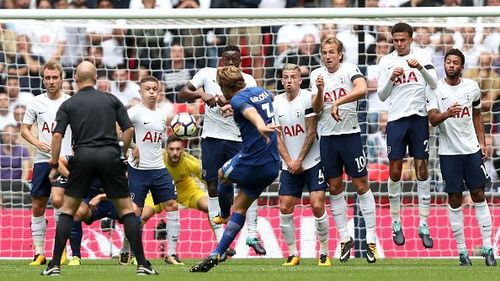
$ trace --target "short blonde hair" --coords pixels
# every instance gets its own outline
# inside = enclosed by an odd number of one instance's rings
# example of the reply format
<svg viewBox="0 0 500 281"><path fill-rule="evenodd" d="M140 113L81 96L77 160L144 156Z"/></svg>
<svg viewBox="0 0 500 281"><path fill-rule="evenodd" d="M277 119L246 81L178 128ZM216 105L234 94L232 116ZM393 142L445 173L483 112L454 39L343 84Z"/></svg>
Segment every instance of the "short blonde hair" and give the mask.
<svg viewBox="0 0 500 281"><path fill-rule="evenodd" d="M55 60L49 60L42 68L40 72L40 73L43 79L44 75L44 73L46 69L53 70L58 70L60 74L61 79L64 79L65 73L61 64L60 64Z"/></svg>

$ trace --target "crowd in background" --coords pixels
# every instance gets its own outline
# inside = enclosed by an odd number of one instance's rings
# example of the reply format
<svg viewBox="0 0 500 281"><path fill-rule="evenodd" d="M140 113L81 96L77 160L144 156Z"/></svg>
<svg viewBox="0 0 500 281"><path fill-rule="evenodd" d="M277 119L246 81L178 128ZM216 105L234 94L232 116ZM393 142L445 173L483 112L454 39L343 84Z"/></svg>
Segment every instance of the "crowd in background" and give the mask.
<svg viewBox="0 0 500 281"><path fill-rule="evenodd" d="M19 128L27 105L33 97L43 92L40 74L41 65L54 58L63 65L66 76L63 86L65 92L71 94L78 90L72 80L74 67L84 59L96 64L98 75L97 89L115 94L127 107L140 101L138 81L145 75L153 75L162 81L161 107L170 117L177 112L188 111L202 118L203 108L201 102L187 104L176 95L200 68L218 66L221 49L229 44L240 46L243 55L242 69L255 77L258 84L277 94L283 89L279 82L279 69L286 63L299 64L304 78L302 88L309 88L308 74L321 65L319 43L322 38L333 35L345 44L344 60L358 65L367 78L369 89L368 97L360 103L360 117L364 132L371 181L386 182L388 175L388 164L385 139L385 130L387 105L380 101L376 93L378 71L377 64L380 58L392 51L390 26L368 26L327 23L319 24L289 24L282 26L168 29L116 28L96 19L84 25L66 25L61 21L28 23L4 21L0 26L0 124L1 136L0 153L1 167L0 180L29 179L33 150L19 135ZM482 91L482 108L486 127L489 159L486 164L494 182L498 183L500 168L500 101L500 29L477 25L450 29L413 25L414 29L414 47L426 49L432 54L439 78L444 77L443 62L444 54L451 48L459 48L466 56L465 77L477 80ZM240 0L72 0L0 0L3 9L20 8L54 9L110 8L164 9L181 8L219 8L242 7L252 8L319 7L386 7L499 5L500 1L454 0L432 1L373 0L359 1L335 0ZM437 182L440 178L437 156L436 131L431 127L431 175ZM407 163L404 180L415 180L411 163Z"/></svg>

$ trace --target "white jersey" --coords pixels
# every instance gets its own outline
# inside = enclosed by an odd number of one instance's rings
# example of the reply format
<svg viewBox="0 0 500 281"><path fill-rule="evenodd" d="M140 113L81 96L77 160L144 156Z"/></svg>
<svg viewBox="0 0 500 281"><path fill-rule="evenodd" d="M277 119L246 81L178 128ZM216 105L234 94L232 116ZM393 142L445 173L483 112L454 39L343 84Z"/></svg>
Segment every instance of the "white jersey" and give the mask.
<svg viewBox="0 0 500 281"><path fill-rule="evenodd" d="M135 130L135 140L140 154L139 165L137 168L132 160L132 155L129 156L128 163L133 167L140 170L161 169L165 167L162 157L162 145L163 135L166 128L167 116L165 113L159 110L151 110L147 108L141 103L139 103L127 110Z"/></svg>
<svg viewBox="0 0 500 281"><path fill-rule="evenodd" d="M439 149L438 151L440 155L460 155L476 153L480 148L477 138L473 122L473 109L481 109L481 96L480 89L477 83L469 79L462 79L460 83L455 86L451 86L442 79L437 82L437 88L433 90L427 86L427 110L438 109L439 112L444 112L456 102L462 107L462 112L453 117L448 118L439 125Z"/></svg>
<svg viewBox="0 0 500 281"><path fill-rule="evenodd" d="M64 93L58 100L53 100L48 97L46 93L33 97L28 105L22 122L29 125L36 123L38 130L38 139L42 142L50 145L52 138L52 131L55 127L56 114L60 106L65 101L72 97ZM61 155L72 155L72 135L70 127L68 125L62 142L61 151ZM49 161L51 157L50 153L43 152L37 149L34 163L47 162Z"/></svg>
<svg viewBox="0 0 500 281"><path fill-rule="evenodd" d="M297 159L301 152L307 134L305 118L316 116L312 108L312 95L309 91L302 89L294 100L290 101L286 98L286 93L276 96L273 103L273 107L275 112L275 120L278 125L280 125L282 130L284 143L288 153L293 160ZM320 162L320 157L319 142L315 140L304 160L302 165L305 170L310 169ZM286 163L282 160L282 169L284 170L288 169Z"/></svg>
<svg viewBox="0 0 500 281"><path fill-rule="evenodd" d="M389 80L395 68L400 67L404 69L404 74L398 77L395 82L387 101L389 110L388 121L393 121L398 119L416 114L420 116L428 116L425 109L426 103L425 94L426 82L419 70L409 67L407 61L409 59L416 59L424 67L429 71L432 76L436 79L437 75L432 63L431 55L426 51L422 49L412 47L409 54L405 56L399 56L395 51L381 58L379 65L378 88L378 92L381 92Z"/></svg>
<svg viewBox="0 0 500 281"><path fill-rule="evenodd" d="M211 108L205 104L205 110L202 138L210 137L213 138L234 141L241 141L241 137L240 132L232 116L228 117L223 117L222 114L221 107L217 106ZM219 85L217 82L217 69L215 68L206 67L198 71L191 80L190 83L197 89L203 87L204 92L213 96L217 95L222 96L223 94ZM246 87L256 87L257 85L255 80L252 76L242 72Z"/></svg>
<svg viewBox="0 0 500 281"><path fill-rule="evenodd" d="M339 68L335 73L329 73L325 66L321 67L312 71L310 77L312 94L317 94L316 80L319 75L323 75L324 85L324 91L323 96L324 100L323 109L318 124L318 135L323 136L349 134L361 132L358 122L357 109L357 101L346 103L339 106L339 114L342 120L338 122L331 116L332 103L336 100L350 93L354 87L352 81L360 77L364 77L356 65L349 63L342 63Z"/></svg>

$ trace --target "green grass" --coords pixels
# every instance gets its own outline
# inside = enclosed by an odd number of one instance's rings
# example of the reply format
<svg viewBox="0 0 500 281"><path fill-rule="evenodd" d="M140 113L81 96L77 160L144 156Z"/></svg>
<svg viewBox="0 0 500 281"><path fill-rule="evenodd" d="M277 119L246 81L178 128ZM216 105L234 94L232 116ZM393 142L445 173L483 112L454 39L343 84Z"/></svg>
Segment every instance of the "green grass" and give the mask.
<svg viewBox="0 0 500 281"><path fill-rule="evenodd" d="M458 259L449 260L439 259L387 259L378 261L374 264L369 264L363 259L351 259L348 263L341 264L335 259L332 267L321 268L316 265L316 260L310 259L303 259L300 265L295 267L284 267L280 264L285 260L277 259L233 259L214 268L209 273L190 273L189 269L198 260L184 260L186 266L167 266L160 260L152 260L154 268L160 272L160 276L143 277L135 276L135 266L121 266L117 264L117 260L84 260L84 265L77 267L63 266L62 271L62 277L67 280L117 281L136 280L140 279L177 281L205 280L222 281L229 280L233 281L244 280L260 281L277 280L283 280L290 281L295 280L322 281L345 280L397 280L404 281L451 280L455 281L462 280L500 280L500 267L486 267L482 259L472 260L474 267L462 268L458 266ZM15 281L43 280L50 277L40 276L39 273L43 270L43 266L35 267L28 266L28 260L0 260L0 280Z"/></svg>

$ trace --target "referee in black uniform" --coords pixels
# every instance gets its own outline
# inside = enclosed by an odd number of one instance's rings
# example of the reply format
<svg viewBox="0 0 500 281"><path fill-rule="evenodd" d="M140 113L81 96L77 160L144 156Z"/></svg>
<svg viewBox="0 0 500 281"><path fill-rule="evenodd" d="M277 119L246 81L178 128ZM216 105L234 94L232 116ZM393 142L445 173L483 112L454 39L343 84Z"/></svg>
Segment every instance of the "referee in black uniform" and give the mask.
<svg viewBox="0 0 500 281"><path fill-rule="evenodd" d="M53 131L52 146L52 157L50 161L52 168L50 176L52 180L57 173L58 161L61 148L61 141L68 125L70 125L73 133L73 144L74 156L68 165L70 172L59 219L57 226L52 260L41 275L60 275L60 258L70 234L74 216L82 200L88 193L92 182L95 177L99 178L108 199L112 201L117 210L125 229L125 235L129 241L138 261L137 274L142 275L158 274L145 258L138 220L133 211L132 202L129 194L124 162L121 160L123 153L118 143L116 128L116 122L123 131L123 150L127 151L134 133L132 124L122 103L112 94L95 90L94 86L96 81L96 67L91 63L86 61L79 64L76 70L75 79L80 90L75 95L60 106L56 116L56 126Z"/></svg>

